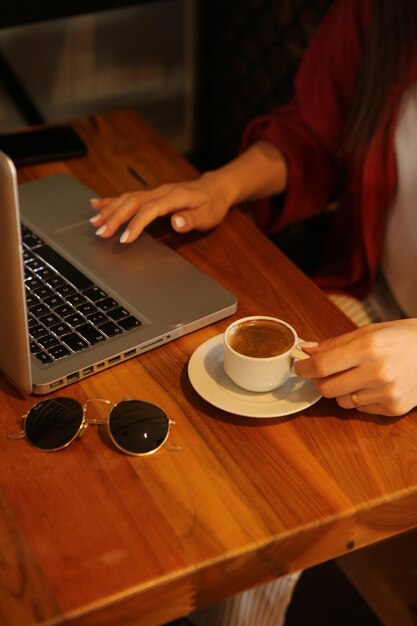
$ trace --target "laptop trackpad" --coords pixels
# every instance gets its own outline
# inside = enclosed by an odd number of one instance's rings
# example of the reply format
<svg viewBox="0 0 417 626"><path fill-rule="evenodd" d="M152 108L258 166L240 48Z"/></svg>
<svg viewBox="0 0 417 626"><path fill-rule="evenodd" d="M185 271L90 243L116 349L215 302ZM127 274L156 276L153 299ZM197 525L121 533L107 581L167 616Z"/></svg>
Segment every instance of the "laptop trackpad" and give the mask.
<svg viewBox="0 0 417 626"><path fill-rule="evenodd" d="M74 259L78 258L105 276L111 276L119 274L137 274L140 268L157 263L166 263L166 257L172 255L171 249L160 243L146 233L142 233L136 241L130 244L123 244L119 243L120 232L109 239L103 239L95 235L94 231L90 223L86 221L74 225L70 225L56 229L54 235L57 243L62 246Z"/></svg>

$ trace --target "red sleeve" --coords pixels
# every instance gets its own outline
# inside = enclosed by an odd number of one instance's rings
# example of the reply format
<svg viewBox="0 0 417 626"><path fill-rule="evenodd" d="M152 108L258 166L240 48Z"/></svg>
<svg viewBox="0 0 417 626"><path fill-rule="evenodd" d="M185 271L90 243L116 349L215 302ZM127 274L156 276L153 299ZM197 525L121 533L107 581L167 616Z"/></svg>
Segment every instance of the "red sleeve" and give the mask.
<svg viewBox="0 0 417 626"><path fill-rule="evenodd" d="M362 42L369 18L369 11L372 0L334 0L305 54L295 80L295 96L289 104L275 109L269 114L256 117L245 130L242 142L242 150L259 140L265 140L276 146L285 156L289 169L288 186L281 211L274 209L274 198L254 203L255 216L259 226L268 233L276 232L288 223L302 220L321 212L338 190L344 177L344 171L337 154L349 105L352 97L356 73L362 49Z"/></svg>

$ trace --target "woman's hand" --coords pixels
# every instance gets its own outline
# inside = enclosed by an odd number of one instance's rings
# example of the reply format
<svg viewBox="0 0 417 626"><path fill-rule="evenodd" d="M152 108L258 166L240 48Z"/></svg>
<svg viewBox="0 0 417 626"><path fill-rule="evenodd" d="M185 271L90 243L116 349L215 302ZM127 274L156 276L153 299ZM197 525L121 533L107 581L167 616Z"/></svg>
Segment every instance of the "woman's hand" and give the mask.
<svg viewBox="0 0 417 626"><path fill-rule="evenodd" d="M405 319L396 321L368 325L346 334L324 341L317 347L305 348L312 358L297 361L294 367L296 374L303 379L311 379L324 397L335 399L342 408L356 408L363 412L394 416L403 415L417 405L417 319Z"/></svg>
<svg viewBox="0 0 417 626"><path fill-rule="evenodd" d="M105 238L111 237L122 224L127 224L119 240L123 243L130 243L138 237L145 227L158 217L170 215L173 228L178 232L187 232L194 229L204 231L215 227L223 220L231 206L250 200L254 200L271 196L285 190L287 183L287 164L285 158L272 144L261 141L250 146L247 150L225 165L215 170L205 173L196 180L180 183L165 184L151 190L126 193L118 197L91 200L91 204L98 212L90 221L96 229L96 234Z"/></svg>
<svg viewBox="0 0 417 626"><path fill-rule="evenodd" d="M118 197L110 198L94 199L90 201L92 206L99 213L89 220L97 228L96 234L104 238L110 238L122 224L127 224L120 238L121 243L130 243L138 237L145 227L158 217L170 215L172 227L179 232L187 232L193 229L202 230L209 230L221 222L230 208L232 201L227 185L223 183L222 177L208 173L195 180L181 183L165 184L150 190L125 193Z"/></svg>

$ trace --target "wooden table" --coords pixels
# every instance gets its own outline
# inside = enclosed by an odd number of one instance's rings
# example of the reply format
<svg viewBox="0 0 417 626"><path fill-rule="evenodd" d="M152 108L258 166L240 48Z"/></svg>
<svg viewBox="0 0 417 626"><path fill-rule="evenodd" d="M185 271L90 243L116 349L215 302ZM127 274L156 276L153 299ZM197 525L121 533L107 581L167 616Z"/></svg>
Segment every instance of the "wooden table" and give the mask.
<svg viewBox="0 0 417 626"><path fill-rule="evenodd" d="M243 589L291 571L311 566L417 526L417 412L393 421L340 409L334 401L322 399L308 410L288 417L263 420L237 417L211 406L194 391L186 375L189 358L201 343L223 331L231 317L57 392L80 399L100 396L116 401L130 396L159 403L177 423L169 437L182 451L172 452L167 447L149 457L135 458L116 453L95 427L64 452L49 454L38 453L23 441L10 441L6 435L16 429L16 419L35 402L34 398L22 399L5 380L0 379L1 406L0 467L0 623L11 626L67 624L81 626L151 626L162 624ZM306 277L252 226L238 210L232 210L219 228L206 234L174 235L163 222L153 232L237 295L240 304L235 318L251 314L273 314L292 323L304 339L317 340L351 329L351 324ZM197 175L194 169L131 110L76 120L74 125L90 147L87 158L20 169L19 179L25 181L58 172L70 172L103 196Z"/></svg>

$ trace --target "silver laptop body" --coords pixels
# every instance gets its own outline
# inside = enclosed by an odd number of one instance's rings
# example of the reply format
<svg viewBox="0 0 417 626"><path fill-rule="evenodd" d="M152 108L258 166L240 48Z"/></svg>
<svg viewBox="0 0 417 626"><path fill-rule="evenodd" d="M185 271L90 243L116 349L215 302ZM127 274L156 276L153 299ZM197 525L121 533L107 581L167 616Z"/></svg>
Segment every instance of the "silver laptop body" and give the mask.
<svg viewBox="0 0 417 626"><path fill-rule="evenodd" d="M0 211L3 237L0 250L0 370L23 393L45 394L231 315L237 308L236 298L169 247L144 233L132 245L120 244L117 237L107 240L97 237L89 221L91 214L89 199L97 194L71 176L60 174L18 186L15 168L11 160L0 151ZM66 280L68 263L75 267L75 276L85 287L81 294L83 318L74 304L80 300L77 294L66 295L73 288L61 287L62 294L55 289L56 277L48 281L57 257ZM44 301L55 302L60 298L61 305L48 314L42 308L44 303L37 292L50 295ZM25 240L35 243L28 269L22 259L28 254ZM25 281L38 287L27 303ZM91 331L90 319L106 321ZM63 317L55 311L66 313L71 305L72 315ZM62 343L62 335L68 343L61 348L53 343ZM46 284L37 280L46 275ZM70 319L75 321L72 327L66 323Z"/></svg>

